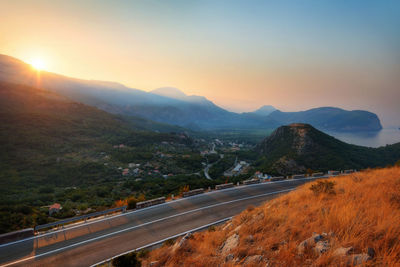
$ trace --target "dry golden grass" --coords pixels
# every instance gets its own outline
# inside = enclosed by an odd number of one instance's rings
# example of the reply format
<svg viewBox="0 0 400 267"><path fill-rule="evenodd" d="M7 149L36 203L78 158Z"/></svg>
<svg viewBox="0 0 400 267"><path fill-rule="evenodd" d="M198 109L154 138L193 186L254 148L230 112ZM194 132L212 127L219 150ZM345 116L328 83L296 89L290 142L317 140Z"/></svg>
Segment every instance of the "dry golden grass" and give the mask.
<svg viewBox="0 0 400 267"><path fill-rule="evenodd" d="M369 247L373 248L376 252L376 257L367 265L384 266L400 266L400 167L393 167L384 169L370 170L338 178L328 179L335 183L334 192L317 194L310 189L311 183L305 185L297 190L270 201L259 207L250 207L225 225L216 228L216 231L206 231L197 233L181 248L173 250L173 246L165 247L152 251L144 262L158 261L157 266L229 266L242 265L248 255L261 255L269 261L270 266L336 266L341 265L331 253L335 248L353 246L356 251L362 252ZM314 232L318 233L327 232L334 232L331 242L332 248L326 253L319 257L312 253L307 253L301 256L297 255L297 245L302 241L310 237ZM230 252L240 261L225 262L225 255L221 255L221 247L225 240L236 232L240 235L239 245ZM255 264L245 266L256 266L261 264Z"/></svg>

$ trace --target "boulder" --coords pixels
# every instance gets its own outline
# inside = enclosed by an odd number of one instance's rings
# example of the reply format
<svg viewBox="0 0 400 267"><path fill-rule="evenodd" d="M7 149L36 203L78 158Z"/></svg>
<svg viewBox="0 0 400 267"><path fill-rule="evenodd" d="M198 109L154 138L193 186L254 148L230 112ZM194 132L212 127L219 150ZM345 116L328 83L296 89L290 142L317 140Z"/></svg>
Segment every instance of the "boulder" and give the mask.
<svg viewBox="0 0 400 267"><path fill-rule="evenodd" d="M321 255L326 252L330 249L330 245L328 241L318 241L315 246L314 249L315 252L319 255Z"/></svg>
<svg viewBox="0 0 400 267"><path fill-rule="evenodd" d="M234 255L232 254L228 254L225 258L225 262L228 262L234 259Z"/></svg>
<svg viewBox="0 0 400 267"><path fill-rule="evenodd" d="M299 244L297 248L298 252L298 254L302 254L308 249L310 249L315 246L317 242L322 241L326 238L324 237L326 236L318 234L314 233L313 236L303 241Z"/></svg>
<svg viewBox="0 0 400 267"><path fill-rule="evenodd" d="M239 235L235 233L229 237L228 238L224 243L221 248L221 251L222 255L227 255L230 251L238 246L239 242Z"/></svg>
<svg viewBox="0 0 400 267"><path fill-rule="evenodd" d="M256 265L260 264L263 260L263 256L261 255L254 255L246 257L243 263L244 267L245 266L249 264L258 264Z"/></svg>
<svg viewBox="0 0 400 267"><path fill-rule="evenodd" d="M191 233L187 233L180 241L175 243L173 247L173 251L174 251L185 246L189 238L191 238L192 234Z"/></svg>

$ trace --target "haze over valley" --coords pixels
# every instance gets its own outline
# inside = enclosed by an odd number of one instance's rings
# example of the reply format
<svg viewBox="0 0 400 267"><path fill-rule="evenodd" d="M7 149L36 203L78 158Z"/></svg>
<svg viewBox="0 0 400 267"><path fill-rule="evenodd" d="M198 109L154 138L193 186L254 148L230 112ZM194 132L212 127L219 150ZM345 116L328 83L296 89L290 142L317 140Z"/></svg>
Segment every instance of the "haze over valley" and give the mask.
<svg viewBox="0 0 400 267"><path fill-rule="evenodd" d="M400 266L400 179L400 67L400 4L395 0L379 1L277 1L273 0L197 1L80 1L23 0L0 2L0 266L111 266L115 267L212 266Z"/></svg>

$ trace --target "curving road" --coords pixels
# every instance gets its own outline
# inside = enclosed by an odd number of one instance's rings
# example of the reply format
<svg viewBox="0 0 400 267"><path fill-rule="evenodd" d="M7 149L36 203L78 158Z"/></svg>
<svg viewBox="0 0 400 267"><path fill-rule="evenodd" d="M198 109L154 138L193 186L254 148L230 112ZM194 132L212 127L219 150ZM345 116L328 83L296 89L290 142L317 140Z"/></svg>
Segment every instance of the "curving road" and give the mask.
<svg viewBox="0 0 400 267"><path fill-rule="evenodd" d="M219 191L215 191L131 212L76 225L60 230L40 235L27 239L8 244L0 245L0 266L89 266L114 256L173 236L235 215L239 213L250 205L257 205L282 193L287 192L315 178L290 180L237 187Z"/></svg>

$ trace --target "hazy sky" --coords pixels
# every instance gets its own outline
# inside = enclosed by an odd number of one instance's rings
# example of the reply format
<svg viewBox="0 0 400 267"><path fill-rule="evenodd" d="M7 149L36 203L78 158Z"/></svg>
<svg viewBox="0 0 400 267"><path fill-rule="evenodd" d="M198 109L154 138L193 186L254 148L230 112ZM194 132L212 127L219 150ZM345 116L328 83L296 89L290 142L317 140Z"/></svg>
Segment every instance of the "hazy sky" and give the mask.
<svg viewBox="0 0 400 267"><path fill-rule="evenodd" d="M28 62L38 58L44 61L47 70L79 78L116 81L132 87L148 91L158 87L173 86L181 89L188 94L202 95L228 109L238 111L249 111L265 104L270 104L288 112L322 106L336 106L348 109L365 109L378 113L385 125L400 125L400 1L370 0L302 0L284 1L229 0L135 1L44 1L0 0L0 53L10 55Z"/></svg>

